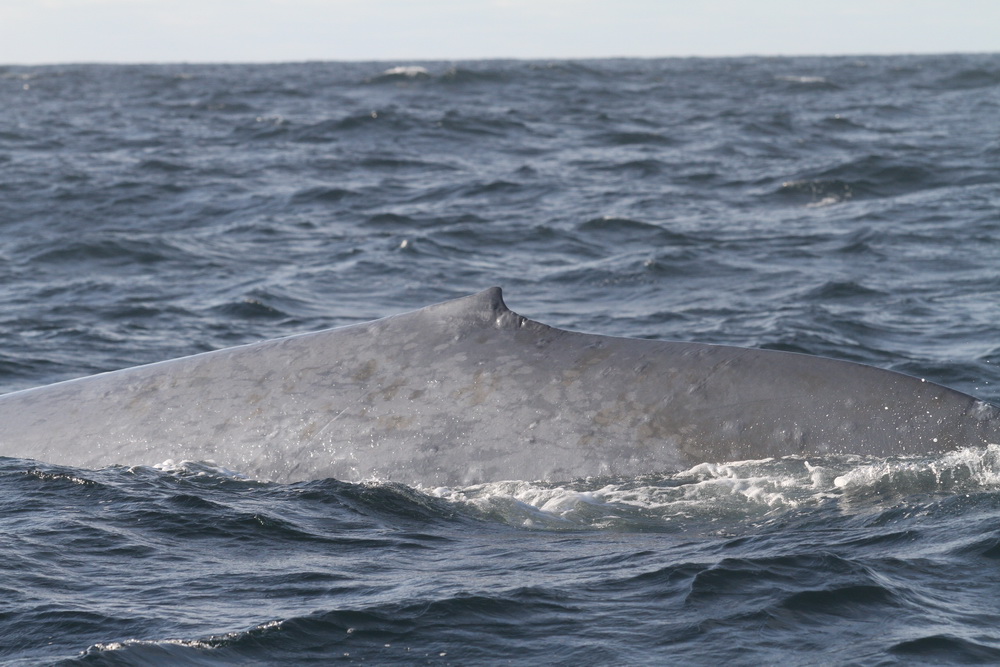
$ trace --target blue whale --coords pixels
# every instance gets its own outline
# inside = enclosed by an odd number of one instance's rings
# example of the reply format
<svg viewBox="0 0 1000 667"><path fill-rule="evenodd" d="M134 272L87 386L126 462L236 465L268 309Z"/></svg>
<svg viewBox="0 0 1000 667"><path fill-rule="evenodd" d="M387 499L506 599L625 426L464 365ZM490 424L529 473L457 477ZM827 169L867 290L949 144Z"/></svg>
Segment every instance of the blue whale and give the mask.
<svg viewBox="0 0 1000 667"><path fill-rule="evenodd" d="M559 330L522 317L507 308L499 288L372 322L236 347L0 395L0 455L91 468L113 465L155 465L167 460L209 461L260 480L293 481L333 477L350 482L374 478L428 486L457 485L508 479L562 480L599 475L627 476L684 469L698 463L787 456L931 454L1000 441L1000 410L973 397L921 379L858 364L800 354L702 344L618 338Z"/></svg>

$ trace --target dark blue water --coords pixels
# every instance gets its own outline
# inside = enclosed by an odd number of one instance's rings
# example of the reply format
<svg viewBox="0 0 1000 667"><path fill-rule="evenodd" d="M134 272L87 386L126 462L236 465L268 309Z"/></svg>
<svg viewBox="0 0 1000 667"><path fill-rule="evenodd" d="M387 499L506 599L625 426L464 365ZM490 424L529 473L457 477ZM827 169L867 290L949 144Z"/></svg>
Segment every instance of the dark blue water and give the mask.
<svg viewBox="0 0 1000 667"><path fill-rule="evenodd" d="M247 342L372 319L502 284L512 309L548 324L606 334L733 344L826 355L911 373L1000 403L1000 55L970 56L421 63L422 69L390 70L409 63L0 67L0 392ZM325 480L286 485L260 483L200 461L98 471L59 467L59 461L0 460L0 659L7 664L499 664L996 664L1000 660L1000 449L990 445L931 458L782 460L699 466L632 479L524 480L448 489Z"/></svg>

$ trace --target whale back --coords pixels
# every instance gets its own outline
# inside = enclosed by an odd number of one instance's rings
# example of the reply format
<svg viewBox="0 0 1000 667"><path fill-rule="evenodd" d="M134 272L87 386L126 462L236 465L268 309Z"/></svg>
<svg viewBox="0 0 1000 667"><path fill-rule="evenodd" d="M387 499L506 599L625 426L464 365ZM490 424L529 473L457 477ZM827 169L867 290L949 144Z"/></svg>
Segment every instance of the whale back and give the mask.
<svg viewBox="0 0 1000 667"><path fill-rule="evenodd" d="M294 481L334 477L348 482L374 478L433 486L466 484L507 479L567 479L596 475L631 475L682 469L698 463L796 455L860 454L881 456L932 453L1000 440L998 409L965 394L901 374L852 363L792 353L711 345L618 338L559 330L522 317L506 308L499 287L473 295L377 321L216 351L17 392L0 397L0 454L82 467L158 464L168 459L210 461L261 480Z"/></svg>

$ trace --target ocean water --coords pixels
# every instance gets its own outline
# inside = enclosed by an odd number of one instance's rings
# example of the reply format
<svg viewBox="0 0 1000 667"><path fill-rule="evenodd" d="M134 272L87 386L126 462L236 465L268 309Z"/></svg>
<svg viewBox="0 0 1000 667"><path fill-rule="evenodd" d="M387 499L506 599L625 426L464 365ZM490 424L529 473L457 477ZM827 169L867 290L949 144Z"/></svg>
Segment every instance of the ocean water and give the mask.
<svg viewBox="0 0 1000 667"><path fill-rule="evenodd" d="M916 375L1000 404L1000 54L938 56L469 62L0 67L0 393L267 338L365 321L501 285L513 310L551 325L596 333L789 350L865 363ZM508 480L457 489L328 479L290 484L263 483L203 461L165 461L154 468L77 469L46 461L0 458L0 654L3 664L191 665L298 664L786 664L791 665L1000 664L1000 445L919 458L841 457L710 463L633 478Z"/></svg>

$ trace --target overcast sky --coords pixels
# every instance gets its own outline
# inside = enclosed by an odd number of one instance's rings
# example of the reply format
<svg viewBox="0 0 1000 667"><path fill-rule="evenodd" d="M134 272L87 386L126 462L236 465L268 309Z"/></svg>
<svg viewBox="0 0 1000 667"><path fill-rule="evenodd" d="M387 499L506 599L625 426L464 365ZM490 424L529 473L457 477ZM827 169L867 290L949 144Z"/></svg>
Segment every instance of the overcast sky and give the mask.
<svg viewBox="0 0 1000 667"><path fill-rule="evenodd" d="M1000 52L1000 0L325 0L0 0L0 63L15 64L78 62L259 62L314 60L376 60L405 62L428 59L634 57L752 55Z"/></svg>

